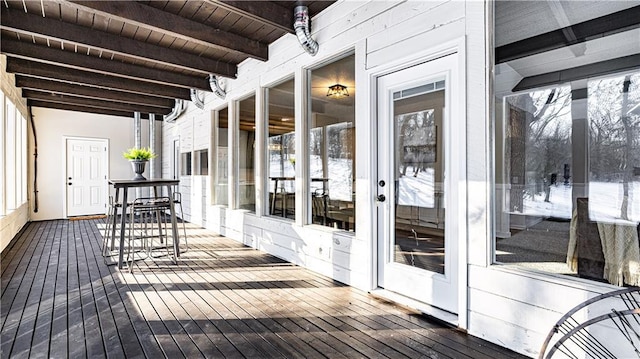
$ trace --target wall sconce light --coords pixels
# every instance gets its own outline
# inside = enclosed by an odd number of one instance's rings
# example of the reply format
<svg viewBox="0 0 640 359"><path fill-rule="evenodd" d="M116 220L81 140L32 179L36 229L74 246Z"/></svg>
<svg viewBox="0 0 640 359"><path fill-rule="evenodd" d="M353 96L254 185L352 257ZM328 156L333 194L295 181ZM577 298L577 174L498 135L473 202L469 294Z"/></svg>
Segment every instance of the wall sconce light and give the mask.
<svg viewBox="0 0 640 359"><path fill-rule="evenodd" d="M329 88L326 96L336 98L340 98L349 96L349 94L346 86L339 84L334 84L336 85L329 86Z"/></svg>

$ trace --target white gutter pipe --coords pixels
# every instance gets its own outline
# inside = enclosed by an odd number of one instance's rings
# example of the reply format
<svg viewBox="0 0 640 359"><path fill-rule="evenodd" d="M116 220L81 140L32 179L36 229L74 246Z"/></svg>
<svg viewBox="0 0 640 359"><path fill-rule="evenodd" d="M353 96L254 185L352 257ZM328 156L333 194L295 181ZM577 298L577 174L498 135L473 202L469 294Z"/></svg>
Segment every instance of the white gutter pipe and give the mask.
<svg viewBox="0 0 640 359"><path fill-rule="evenodd" d="M156 151L156 125L155 114L149 113L149 146L154 153L158 153ZM156 178L155 172L157 157L155 157L149 160L149 174L150 178Z"/></svg>
<svg viewBox="0 0 640 359"><path fill-rule="evenodd" d="M204 109L204 103L205 95L204 93L192 88L190 91L191 102L193 102L197 108L202 109Z"/></svg>
<svg viewBox="0 0 640 359"><path fill-rule="evenodd" d="M305 51L314 57L318 51L319 47L318 43L313 39L311 38L310 31L310 24L308 8L307 6L297 6L294 10L294 29L299 42Z"/></svg>
<svg viewBox="0 0 640 359"><path fill-rule="evenodd" d="M178 117L186 110L186 106L184 104L184 100L180 99L176 99L174 107L171 113L169 114L164 116L164 121L171 123L175 122Z"/></svg>
<svg viewBox="0 0 640 359"><path fill-rule="evenodd" d="M225 99L226 95L226 91L221 87L216 75L210 74L209 77L209 82L211 90L221 99Z"/></svg>

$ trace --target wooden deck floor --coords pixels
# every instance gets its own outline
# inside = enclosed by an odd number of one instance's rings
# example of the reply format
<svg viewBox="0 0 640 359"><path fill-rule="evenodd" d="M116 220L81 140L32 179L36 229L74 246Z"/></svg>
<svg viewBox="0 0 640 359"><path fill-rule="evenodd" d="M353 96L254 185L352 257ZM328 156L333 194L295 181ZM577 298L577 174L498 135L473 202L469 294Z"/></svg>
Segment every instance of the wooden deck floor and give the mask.
<svg viewBox="0 0 640 359"><path fill-rule="evenodd" d="M521 358L518 354L444 326L436 321L374 298L367 294L200 228L189 227L189 248L177 266L164 260L139 262L133 274L104 264L100 251L102 220L55 221L31 222L19 233L16 243L2 253L0 358L38 357L71 358L129 357L167 358L362 358Z"/></svg>

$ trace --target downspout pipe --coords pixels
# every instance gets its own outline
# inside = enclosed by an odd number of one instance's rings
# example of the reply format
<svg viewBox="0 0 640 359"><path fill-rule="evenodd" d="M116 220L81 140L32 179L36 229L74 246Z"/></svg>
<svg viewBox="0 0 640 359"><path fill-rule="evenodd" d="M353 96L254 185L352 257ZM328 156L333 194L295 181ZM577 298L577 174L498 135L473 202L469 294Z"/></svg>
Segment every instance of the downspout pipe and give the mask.
<svg viewBox="0 0 640 359"><path fill-rule="evenodd" d="M184 100L182 99L177 99L176 98L174 107L172 111L172 112L167 115L164 116L164 121L171 123L175 122L178 117L183 114L186 108L184 104Z"/></svg>
<svg viewBox="0 0 640 359"><path fill-rule="evenodd" d="M315 40L311 38L310 31L310 24L308 6L296 6L294 10L294 29L299 42L303 49L308 53L314 57L317 53L319 48L319 44Z"/></svg>
<svg viewBox="0 0 640 359"><path fill-rule="evenodd" d="M210 87L213 92L217 96L221 99L225 99L226 95L226 91L221 87L218 79L216 75L210 74L209 77L209 81Z"/></svg>
<svg viewBox="0 0 640 359"><path fill-rule="evenodd" d="M192 88L191 90L190 88L190 94L191 102L195 104L196 107L200 109L204 109L204 103L205 95L204 93Z"/></svg>
<svg viewBox="0 0 640 359"><path fill-rule="evenodd" d="M158 153L156 151L156 125L155 114L149 113L149 146L154 153ZM156 178L155 169L156 167L157 157L155 157L150 159L149 164L149 174L150 178Z"/></svg>
<svg viewBox="0 0 640 359"><path fill-rule="evenodd" d="M141 148L141 113L139 112L134 112L134 147L137 148Z"/></svg>
<svg viewBox="0 0 640 359"><path fill-rule="evenodd" d="M141 117L141 113L136 111L135 113L134 111L134 147L137 148L141 148L142 144L142 140ZM135 191L135 194L137 198L143 197L142 193L142 189L138 187L137 187Z"/></svg>

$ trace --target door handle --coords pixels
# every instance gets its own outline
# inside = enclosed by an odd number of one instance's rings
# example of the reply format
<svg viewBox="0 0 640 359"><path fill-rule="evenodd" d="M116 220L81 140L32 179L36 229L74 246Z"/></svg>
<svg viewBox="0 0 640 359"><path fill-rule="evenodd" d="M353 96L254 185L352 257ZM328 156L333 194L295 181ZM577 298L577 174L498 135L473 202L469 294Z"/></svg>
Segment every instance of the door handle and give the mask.
<svg viewBox="0 0 640 359"><path fill-rule="evenodd" d="M384 202L386 199L385 195L381 194L377 196L376 200L379 202Z"/></svg>
<svg viewBox="0 0 640 359"><path fill-rule="evenodd" d="M71 186L73 184L70 182L68 182L68 185Z"/></svg>

